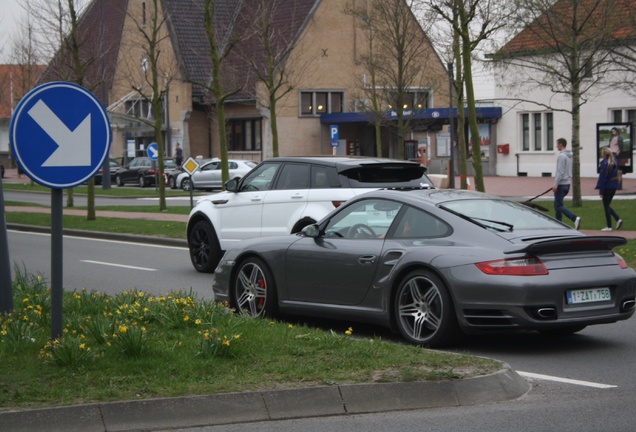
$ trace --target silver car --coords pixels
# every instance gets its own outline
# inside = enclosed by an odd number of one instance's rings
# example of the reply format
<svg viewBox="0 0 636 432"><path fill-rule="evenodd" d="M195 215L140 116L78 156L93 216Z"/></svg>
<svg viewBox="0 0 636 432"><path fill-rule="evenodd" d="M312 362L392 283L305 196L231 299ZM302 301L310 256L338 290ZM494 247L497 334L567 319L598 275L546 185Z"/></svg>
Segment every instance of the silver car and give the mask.
<svg viewBox="0 0 636 432"><path fill-rule="evenodd" d="M582 330L585 326L628 319L634 314L636 274L613 249L626 243L623 237L587 236L524 204L476 192L456 190L404 190L371 191L352 199L316 224L305 227L301 233L285 236L249 239L238 243L225 253L215 272L213 290L218 301L229 301L234 309L252 316L290 314L366 322L397 329L405 339L413 343L433 347L452 344L462 335L475 332L513 330L533 330L548 334L568 334Z"/></svg>
<svg viewBox="0 0 636 432"><path fill-rule="evenodd" d="M175 187L188 191L192 188L208 190L217 189L221 189L223 185L222 178L221 160L215 159L201 165L198 170L193 173L192 176L184 172L178 175L175 182ZM258 164L248 160L228 160L229 178L239 178L243 176Z"/></svg>

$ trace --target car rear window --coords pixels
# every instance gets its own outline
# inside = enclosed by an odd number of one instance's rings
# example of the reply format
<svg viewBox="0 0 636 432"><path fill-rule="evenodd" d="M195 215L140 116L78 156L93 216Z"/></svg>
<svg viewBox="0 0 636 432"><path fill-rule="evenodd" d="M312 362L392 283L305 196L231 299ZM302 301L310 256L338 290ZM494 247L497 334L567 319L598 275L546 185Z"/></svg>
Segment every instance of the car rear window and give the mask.
<svg viewBox="0 0 636 432"><path fill-rule="evenodd" d="M341 172L341 174L347 177L352 188L372 188L395 187L411 187L418 188L433 187L432 183L425 174L426 169L420 165L412 164L376 164L357 167Z"/></svg>

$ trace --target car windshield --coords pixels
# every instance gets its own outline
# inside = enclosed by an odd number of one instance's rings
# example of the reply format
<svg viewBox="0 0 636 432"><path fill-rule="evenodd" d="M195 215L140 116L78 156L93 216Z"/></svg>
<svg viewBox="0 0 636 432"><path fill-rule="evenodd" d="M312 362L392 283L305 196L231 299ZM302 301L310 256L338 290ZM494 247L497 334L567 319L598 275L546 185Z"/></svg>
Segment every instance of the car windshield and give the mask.
<svg viewBox="0 0 636 432"><path fill-rule="evenodd" d="M514 229L563 229L563 225L558 221L531 208L521 203L502 199L475 199L473 200L460 200L443 203L440 207L457 215L486 228L498 231L511 231Z"/></svg>
<svg viewBox="0 0 636 432"><path fill-rule="evenodd" d="M412 164L381 164L365 165L344 171L340 174L347 176L352 187L359 188L398 187L421 188L426 188L433 187L432 183L425 174L426 169L418 164Z"/></svg>

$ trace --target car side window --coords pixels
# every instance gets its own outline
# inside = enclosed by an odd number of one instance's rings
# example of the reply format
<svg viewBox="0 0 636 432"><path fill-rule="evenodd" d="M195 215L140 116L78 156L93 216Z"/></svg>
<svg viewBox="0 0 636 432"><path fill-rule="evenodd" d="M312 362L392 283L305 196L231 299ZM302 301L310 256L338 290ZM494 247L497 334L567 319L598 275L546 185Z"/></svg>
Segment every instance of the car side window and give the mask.
<svg viewBox="0 0 636 432"><path fill-rule="evenodd" d="M411 207L407 207L397 222L395 227L388 236L395 238L426 238L443 237L450 234L450 227L440 219L426 212Z"/></svg>
<svg viewBox="0 0 636 432"><path fill-rule="evenodd" d="M244 177L240 186L240 191L260 191L269 190L271 187L272 180L276 174L280 167L281 163L264 163Z"/></svg>
<svg viewBox="0 0 636 432"><path fill-rule="evenodd" d="M328 223L325 229L325 237L356 239L383 239L388 231L403 204L392 201L379 199L369 199L360 201L347 207L342 211L336 214Z"/></svg>
<svg viewBox="0 0 636 432"><path fill-rule="evenodd" d="M339 177L336 169L331 167L316 166L312 166L311 173L311 189L318 189L333 188L340 187Z"/></svg>
<svg viewBox="0 0 636 432"><path fill-rule="evenodd" d="M280 175L275 188L278 190L301 189L309 189L310 171L310 164L303 164L287 163L282 167Z"/></svg>
<svg viewBox="0 0 636 432"><path fill-rule="evenodd" d="M200 170L204 171L217 170L221 168L220 166L220 162L214 162L206 165Z"/></svg>
<svg viewBox="0 0 636 432"><path fill-rule="evenodd" d="M237 169L238 167L237 163L236 162L232 162L228 161L228 169L233 170Z"/></svg>

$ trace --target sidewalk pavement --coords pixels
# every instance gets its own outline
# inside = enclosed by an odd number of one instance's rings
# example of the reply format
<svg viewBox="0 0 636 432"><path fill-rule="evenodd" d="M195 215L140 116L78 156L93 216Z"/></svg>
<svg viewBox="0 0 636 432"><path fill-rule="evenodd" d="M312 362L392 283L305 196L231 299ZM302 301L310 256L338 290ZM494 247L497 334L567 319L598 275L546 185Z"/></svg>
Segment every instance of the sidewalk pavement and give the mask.
<svg viewBox="0 0 636 432"><path fill-rule="evenodd" d="M448 381L324 386L283 390L128 401L28 410L0 411L0 431L9 430L17 432L38 430L91 432L96 431L181 430L189 428L248 422L395 411L441 407L465 406L509 400L521 397L529 391L530 385L505 363L501 370L491 375ZM489 194L518 198L529 199L546 191L552 186L552 178L510 177L485 177L485 189ZM156 213L109 212L99 210L96 216L153 220L187 221L187 216ZM586 178L581 180L581 190L586 199L598 199L594 188L597 179ZM616 194L636 197L636 179L623 179L623 189ZM35 207L7 206L6 212L50 212L49 208ZM3 182L17 182L17 174L8 169ZM636 232L619 231L608 234L636 238ZM84 210L64 209L64 214L86 215ZM600 231L582 231L589 235L605 235ZM549 192L540 200L551 200L553 194ZM96 237L100 233L90 233Z"/></svg>

